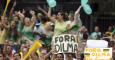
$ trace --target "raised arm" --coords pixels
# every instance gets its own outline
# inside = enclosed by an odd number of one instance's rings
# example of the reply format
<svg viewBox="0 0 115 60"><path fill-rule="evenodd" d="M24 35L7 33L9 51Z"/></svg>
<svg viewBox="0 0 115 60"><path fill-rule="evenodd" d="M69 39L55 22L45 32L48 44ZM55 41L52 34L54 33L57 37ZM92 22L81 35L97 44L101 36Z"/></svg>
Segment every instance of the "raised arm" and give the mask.
<svg viewBox="0 0 115 60"><path fill-rule="evenodd" d="M82 26L82 22L80 18L80 13L79 13L82 7L83 6L79 6L79 7L76 11L74 15L74 20L77 24L78 23L79 26Z"/></svg>
<svg viewBox="0 0 115 60"><path fill-rule="evenodd" d="M80 11L82 7L80 4L79 8L75 11L75 17L78 13L79 14Z"/></svg>
<svg viewBox="0 0 115 60"><path fill-rule="evenodd" d="M77 23L80 27L82 24L82 22L81 21L79 12L80 12L82 6L78 6L80 7L75 11L74 18L74 23ZM73 26L72 26L69 24L67 24L67 30L71 30Z"/></svg>
<svg viewBox="0 0 115 60"><path fill-rule="evenodd" d="M31 28L33 28L37 19L36 18L35 11L31 10L30 11L31 16L32 14L31 21L32 21Z"/></svg>
<svg viewBox="0 0 115 60"><path fill-rule="evenodd" d="M48 16L48 13L43 9L39 6L36 8L41 11L47 16Z"/></svg>
<svg viewBox="0 0 115 60"><path fill-rule="evenodd" d="M74 18L74 20L78 20L79 15L80 17L79 13L80 11L82 6L78 6L80 7L75 11Z"/></svg>
<svg viewBox="0 0 115 60"><path fill-rule="evenodd" d="M21 21L22 20L23 22L24 16L25 18L24 14L19 11L18 10L18 15Z"/></svg>
<svg viewBox="0 0 115 60"><path fill-rule="evenodd" d="M56 19L52 18L51 15L51 10L50 6L48 11L49 12L47 12L39 6L38 7L37 6L38 10L42 11L51 21L55 23Z"/></svg>
<svg viewBox="0 0 115 60"><path fill-rule="evenodd" d="M49 7L48 13L48 17L51 17L51 8Z"/></svg>
<svg viewBox="0 0 115 60"><path fill-rule="evenodd" d="M49 7L48 13L48 17L49 17L51 21L55 23L56 19L52 18L51 13L52 15L51 10L51 8Z"/></svg>
<svg viewBox="0 0 115 60"><path fill-rule="evenodd" d="M12 16L14 8L16 5L16 0L15 0L13 5L10 11L10 16Z"/></svg>

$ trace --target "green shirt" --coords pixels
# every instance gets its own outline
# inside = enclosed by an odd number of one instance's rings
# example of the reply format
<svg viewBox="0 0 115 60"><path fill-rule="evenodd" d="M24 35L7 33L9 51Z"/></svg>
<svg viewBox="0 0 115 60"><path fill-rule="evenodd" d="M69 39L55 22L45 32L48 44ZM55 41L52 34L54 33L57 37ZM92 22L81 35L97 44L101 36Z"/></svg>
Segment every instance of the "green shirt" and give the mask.
<svg viewBox="0 0 115 60"><path fill-rule="evenodd" d="M33 41L34 40L35 40L34 36L32 32L33 31L31 27L24 26L22 30L22 35L26 36L27 38Z"/></svg>

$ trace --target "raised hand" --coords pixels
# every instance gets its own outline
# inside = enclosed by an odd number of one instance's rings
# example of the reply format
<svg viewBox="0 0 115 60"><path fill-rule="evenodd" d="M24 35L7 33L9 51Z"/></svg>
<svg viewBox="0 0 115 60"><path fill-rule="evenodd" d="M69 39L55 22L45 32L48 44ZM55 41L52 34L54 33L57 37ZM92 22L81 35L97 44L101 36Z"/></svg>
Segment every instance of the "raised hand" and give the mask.
<svg viewBox="0 0 115 60"><path fill-rule="evenodd" d="M18 16L22 19L25 17L24 14L19 11L18 12Z"/></svg>
<svg viewBox="0 0 115 60"><path fill-rule="evenodd" d="M23 8L22 13L25 14L25 10Z"/></svg>
<svg viewBox="0 0 115 60"><path fill-rule="evenodd" d="M16 0L15 0L13 6L14 7L15 7L17 3Z"/></svg>
<svg viewBox="0 0 115 60"><path fill-rule="evenodd" d="M43 9L39 6L37 6L38 11L39 10L41 10Z"/></svg>
<svg viewBox="0 0 115 60"><path fill-rule="evenodd" d="M35 15L35 11L31 10L30 9L30 13L32 16Z"/></svg>

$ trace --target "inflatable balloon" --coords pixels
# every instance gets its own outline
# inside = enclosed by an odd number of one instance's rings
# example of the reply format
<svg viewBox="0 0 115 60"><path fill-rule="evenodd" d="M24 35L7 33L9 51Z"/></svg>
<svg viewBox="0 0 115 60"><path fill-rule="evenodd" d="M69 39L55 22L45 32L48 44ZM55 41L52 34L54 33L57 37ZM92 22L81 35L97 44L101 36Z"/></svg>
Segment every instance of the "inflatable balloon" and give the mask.
<svg viewBox="0 0 115 60"><path fill-rule="evenodd" d="M88 2L88 0L81 0L81 4L82 6L87 4Z"/></svg>
<svg viewBox="0 0 115 60"><path fill-rule="evenodd" d="M50 8L51 7L55 7L56 5L56 1L54 0L47 0L47 2Z"/></svg>
<svg viewBox="0 0 115 60"><path fill-rule="evenodd" d="M90 15L92 12L92 11L91 7L87 4L86 4L82 6L84 7L83 8L86 14Z"/></svg>

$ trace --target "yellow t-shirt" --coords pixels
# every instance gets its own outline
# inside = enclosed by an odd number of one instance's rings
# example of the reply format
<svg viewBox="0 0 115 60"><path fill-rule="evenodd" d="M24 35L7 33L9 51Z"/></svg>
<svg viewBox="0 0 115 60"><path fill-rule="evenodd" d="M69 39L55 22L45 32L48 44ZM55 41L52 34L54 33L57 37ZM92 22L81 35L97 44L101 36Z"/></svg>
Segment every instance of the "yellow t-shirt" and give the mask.
<svg viewBox="0 0 115 60"><path fill-rule="evenodd" d="M111 37L112 37L112 32L106 32L105 34Z"/></svg>
<svg viewBox="0 0 115 60"><path fill-rule="evenodd" d="M66 29L67 26L66 22L62 22L56 21L55 24L54 35L59 35L63 33Z"/></svg>
<svg viewBox="0 0 115 60"><path fill-rule="evenodd" d="M5 28L2 32L1 30L0 37L0 44L4 44L6 37L7 34Z"/></svg>

